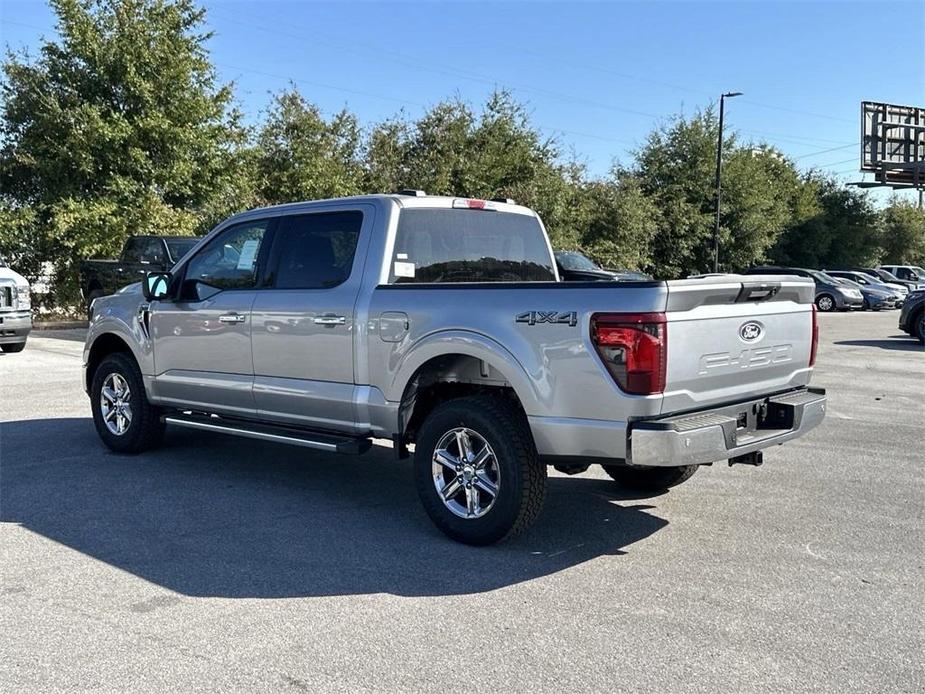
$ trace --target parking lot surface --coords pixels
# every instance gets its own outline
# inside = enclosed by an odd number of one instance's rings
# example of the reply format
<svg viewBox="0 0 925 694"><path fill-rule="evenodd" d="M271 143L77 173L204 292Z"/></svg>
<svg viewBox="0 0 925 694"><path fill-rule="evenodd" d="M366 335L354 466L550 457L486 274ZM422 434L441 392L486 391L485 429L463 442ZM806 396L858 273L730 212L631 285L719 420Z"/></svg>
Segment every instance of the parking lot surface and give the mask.
<svg viewBox="0 0 925 694"><path fill-rule="evenodd" d="M552 473L545 510L531 532L501 546L479 549L454 544L434 529L416 500L409 467L381 446L360 457L344 457L189 431L169 431L165 448L135 458L110 454L97 439L81 384L82 331L35 332L25 352L0 358L0 692L93 691L445 691L922 692L925 681L925 350L896 330L897 313L820 315L822 341L814 384L829 389L830 405L825 424L804 438L768 452L762 468L715 464L671 492L649 497L625 494L596 467L574 478Z"/></svg>

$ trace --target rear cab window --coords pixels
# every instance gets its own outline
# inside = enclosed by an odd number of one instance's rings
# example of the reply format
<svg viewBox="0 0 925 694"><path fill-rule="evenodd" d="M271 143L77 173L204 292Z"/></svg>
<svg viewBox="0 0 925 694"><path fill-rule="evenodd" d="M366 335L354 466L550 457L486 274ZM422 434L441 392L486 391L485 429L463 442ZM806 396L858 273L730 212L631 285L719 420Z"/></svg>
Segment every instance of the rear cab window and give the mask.
<svg viewBox="0 0 925 694"><path fill-rule="evenodd" d="M389 271L389 284L487 283L492 282L547 282L556 280L552 257L541 225L536 217L520 213L452 208L407 208L400 211L394 248Z"/></svg>

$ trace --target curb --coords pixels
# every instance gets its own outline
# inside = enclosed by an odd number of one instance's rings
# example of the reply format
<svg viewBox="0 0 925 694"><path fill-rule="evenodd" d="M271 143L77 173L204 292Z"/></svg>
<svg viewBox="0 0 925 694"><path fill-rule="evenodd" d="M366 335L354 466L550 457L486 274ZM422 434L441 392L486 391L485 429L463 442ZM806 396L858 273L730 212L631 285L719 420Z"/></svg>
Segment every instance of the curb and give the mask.
<svg viewBox="0 0 925 694"><path fill-rule="evenodd" d="M33 321L33 330L41 331L42 330L52 330L75 329L87 328L89 324L88 321L82 320L73 320L71 321Z"/></svg>

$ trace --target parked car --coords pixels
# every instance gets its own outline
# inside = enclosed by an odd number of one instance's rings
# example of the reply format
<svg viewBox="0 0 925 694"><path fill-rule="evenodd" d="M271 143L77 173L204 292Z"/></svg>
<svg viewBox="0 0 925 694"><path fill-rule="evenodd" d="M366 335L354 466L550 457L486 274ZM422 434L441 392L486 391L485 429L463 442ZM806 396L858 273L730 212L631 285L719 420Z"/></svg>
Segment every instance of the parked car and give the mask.
<svg viewBox="0 0 925 694"><path fill-rule="evenodd" d="M597 464L622 485L658 491L684 482L702 465L718 461L759 464L763 450L804 434L823 419L826 400L823 390L808 388L818 339L811 282L795 277L766 276L642 283L558 281L555 260L540 220L532 210L512 203L430 196L373 195L257 209L225 220L170 272L148 273L144 282L98 301L84 350L85 382L98 435L113 451L135 453L158 444L165 424L351 454L369 449L372 438L391 438L400 458L414 445L413 475L422 504L435 524L451 538L474 545L496 542L529 526L542 508L548 463L573 474Z"/></svg>
<svg viewBox="0 0 925 694"><path fill-rule="evenodd" d="M651 276L638 271L626 269L604 269L582 253L577 251L555 251L555 257L560 280L567 281L649 281L654 280Z"/></svg>
<svg viewBox="0 0 925 694"><path fill-rule="evenodd" d="M880 269L888 271L899 279L905 281L915 283L917 289L925 289L925 269L919 266L911 265L881 265Z"/></svg>
<svg viewBox="0 0 925 694"><path fill-rule="evenodd" d="M12 270L1 256L0 258L0 350L6 353L13 353L22 351L26 345L28 336L32 329L30 286L26 278Z"/></svg>
<svg viewBox="0 0 925 694"><path fill-rule="evenodd" d="M97 259L84 261L80 265L81 292L88 309L96 298L113 293L121 287L138 281L149 271L169 271L200 239L195 237L147 236L134 236L126 239L118 260L103 260Z"/></svg>
<svg viewBox="0 0 925 694"><path fill-rule="evenodd" d="M850 279L839 277L834 277L838 282L844 286L856 289L860 291L864 300L863 309L866 310L878 311L884 309L893 309L897 307L897 298L890 292L874 288L870 286L862 285Z"/></svg>
<svg viewBox="0 0 925 694"><path fill-rule="evenodd" d="M923 344L925 344L925 289L919 289L910 293L904 305L900 314L898 327L911 336L916 338Z"/></svg>
<svg viewBox="0 0 925 694"><path fill-rule="evenodd" d="M874 268L854 267L849 269L866 273L884 283L891 285L898 285L904 287L908 291L913 291L919 287L919 282L900 279L888 271L881 268ZM925 288L924 282L921 288Z"/></svg>
<svg viewBox="0 0 925 694"><path fill-rule="evenodd" d="M616 281L615 273L605 270L582 253L577 251L556 251L554 255L560 279L564 281Z"/></svg>
<svg viewBox="0 0 925 694"><path fill-rule="evenodd" d="M815 305L819 311L828 312L839 310L861 309L864 305L864 299L860 290L843 284L822 272L810 269L773 266L758 266L746 270L744 274L788 275L809 278L815 283Z"/></svg>
<svg viewBox="0 0 925 694"><path fill-rule="evenodd" d="M879 299L881 304L891 302L896 305L891 307L900 307L909 291L901 285L892 285L880 282L864 272L837 270L824 270L825 275L850 281L852 286L860 289L865 299L865 309L874 307L874 302L869 300L873 297Z"/></svg>

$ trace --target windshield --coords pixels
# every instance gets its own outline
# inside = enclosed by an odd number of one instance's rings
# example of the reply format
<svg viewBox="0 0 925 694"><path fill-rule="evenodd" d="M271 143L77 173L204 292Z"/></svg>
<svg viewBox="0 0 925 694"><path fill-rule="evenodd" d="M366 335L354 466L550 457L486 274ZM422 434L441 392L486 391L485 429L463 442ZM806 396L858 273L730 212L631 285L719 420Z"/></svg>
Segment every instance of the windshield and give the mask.
<svg viewBox="0 0 925 694"><path fill-rule="evenodd" d="M910 266L910 268L920 279L925 278L925 271L922 267L916 266Z"/></svg>
<svg viewBox="0 0 925 694"><path fill-rule="evenodd" d="M894 274L886 270L878 269L875 276L879 277L882 281L895 282L899 280Z"/></svg>
<svg viewBox="0 0 925 694"><path fill-rule="evenodd" d="M840 277L836 277L835 280L838 284L855 288L860 289L861 285L854 281L849 279Z"/></svg>
<svg viewBox="0 0 925 694"><path fill-rule="evenodd" d="M533 215L477 210L437 208L405 209L400 213L390 274L390 283L441 283L555 281L555 275L547 242L541 226Z"/></svg>
<svg viewBox="0 0 925 694"><path fill-rule="evenodd" d="M837 284L838 280L834 277L822 272L811 270L809 270L808 273L814 280L825 283L833 284Z"/></svg>
<svg viewBox="0 0 925 694"><path fill-rule="evenodd" d="M196 245L200 239L198 238L167 238L165 241L169 253L173 261L177 261Z"/></svg>
<svg viewBox="0 0 925 694"><path fill-rule="evenodd" d="M600 271L600 267L580 252L572 251L560 251L555 253L556 259L564 269L574 271Z"/></svg>

